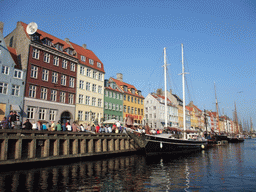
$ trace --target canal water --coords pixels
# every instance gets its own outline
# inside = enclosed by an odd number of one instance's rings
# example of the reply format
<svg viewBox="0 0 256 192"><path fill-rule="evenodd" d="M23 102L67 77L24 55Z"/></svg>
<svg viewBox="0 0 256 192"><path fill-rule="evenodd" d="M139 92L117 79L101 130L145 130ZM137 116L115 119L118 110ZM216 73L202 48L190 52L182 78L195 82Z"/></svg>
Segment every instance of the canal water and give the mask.
<svg viewBox="0 0 256 192"><path fill-rule="evenodd" d="M251 139L241 143L214 147L207 150L187 155L173 156L147 156L138 154L107 158L97 160L83 161L68 163L64 165L46 166L40 168L22 169L22 164L19 170L7 171L1 171L0 178L0 191L97 191L256 191L256 139Z"/></svg>

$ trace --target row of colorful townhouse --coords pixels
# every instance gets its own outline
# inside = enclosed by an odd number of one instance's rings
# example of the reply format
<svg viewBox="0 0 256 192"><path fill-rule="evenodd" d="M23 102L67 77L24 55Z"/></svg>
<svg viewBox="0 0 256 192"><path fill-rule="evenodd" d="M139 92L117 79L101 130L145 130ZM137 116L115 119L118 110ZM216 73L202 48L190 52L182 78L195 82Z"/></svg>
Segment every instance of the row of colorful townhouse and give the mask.
<svg viewBox="0 0 256 192"><path fill-rule="evenodd" d="M17 111L22 121L29 119L32 121L44 120L49 122L52 121L70 122L77 121L78 123L97 124L110 119L115 119L123 122L127 116L133 116L136 123L141 124L144 114L144 98L139 90L137 90L134 86L124 82L122 74L117 74L117 78L104 79L105 74L104 65L92 50L87 49L86 44L80 46L72 42L67 38L62 40L39 29L33 34L29 35L26 30L28 24L21 22L17 22L16 28L9 34L3 38L3 23L0 21L0 66L1 70L0 77L0 120L12 110Z"/></svg>

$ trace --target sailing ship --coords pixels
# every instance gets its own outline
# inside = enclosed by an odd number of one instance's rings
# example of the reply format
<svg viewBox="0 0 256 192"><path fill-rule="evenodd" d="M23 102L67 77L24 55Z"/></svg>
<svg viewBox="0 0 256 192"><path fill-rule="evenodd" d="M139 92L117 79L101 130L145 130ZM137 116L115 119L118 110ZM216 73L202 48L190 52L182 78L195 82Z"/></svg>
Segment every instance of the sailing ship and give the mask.
<svg viewBox="0 0 256 192"><path fill-rule="evenodd" d="M142 147L144 148L146 153L149 154L155 153L156 154L163 154L182 153L186 153L204 149L205 148L206 148L208 143L207 140L202 138L193 140L187 138L186 132L185 101L185 74L183 55L183 44L181 44L182 50L182 73L183 95L183 119L184 133L183 138L174 138L172 134L159 134L155 135L149 134L149 131L146 131L146 134L136 134L138 133L128 131L127 133ZM167 90L166 75L167 71L166 56L166 48L164 48L164 69L165 91L165 128L167 128Z"/></svg>

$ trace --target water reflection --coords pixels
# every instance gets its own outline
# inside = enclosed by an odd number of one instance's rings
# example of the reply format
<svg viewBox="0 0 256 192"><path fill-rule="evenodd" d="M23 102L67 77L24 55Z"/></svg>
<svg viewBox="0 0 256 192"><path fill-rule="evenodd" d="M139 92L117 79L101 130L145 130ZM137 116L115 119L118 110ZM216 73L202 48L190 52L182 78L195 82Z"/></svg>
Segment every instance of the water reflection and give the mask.
<svg viewBox="0 0 256 192"><path fill-rule="evenodd" d="M135 155L109 158L95 161L83 161L66 165L52 166L41 168L6 172L2 172L0 176L0 191L95 191L197 191L201 190L208 191L218 191L235 189L238 190L246 188L250 190L255 188L256 176L253 171L256 167L254 162L246 160L248 158L256 158L256 154L247 150L254 150L254 148L246 146L246 159L244 150L245 146L251 143L244 144L221 146L197 153L180 156L151 156Z"/></svg>

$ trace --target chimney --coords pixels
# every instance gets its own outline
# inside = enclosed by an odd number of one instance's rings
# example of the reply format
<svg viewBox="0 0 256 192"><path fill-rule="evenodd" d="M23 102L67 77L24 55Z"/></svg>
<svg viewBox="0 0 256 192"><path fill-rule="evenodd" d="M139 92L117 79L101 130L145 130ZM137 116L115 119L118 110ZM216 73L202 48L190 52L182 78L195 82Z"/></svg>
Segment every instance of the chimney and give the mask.
<svg viewBox="0 0 256 192"><path fill-rule="evenodd" d="M172 95L172 89L170 89L169 93Z"/></svg>
<svg viewBox="0 0 256 192"><path fill-rule="evenodd" d="M123 74L121 73L117 73L117 80L121 81L122 83L123 81Z"/></svg>
<svg viewBox="0 0 256 192"><path fill-rule="evenodd" d="M162 97L163 93L163 92L161 88L160 88L158 89L157 89L156 93L157 95L161 95Z"/></svg>
<svg viewBox="0 0 256 192"><path fill-rule="evenodd" d="M82 46L85 50L87 46L88 45L84 44Z"/></svg>
<svg viewBox="0 0 256 192"><path fill-rule="evenodd" d="M68 43L69 43L69 39L67 38L65 38L65 42Z"/></svg>
<svg viewBox="0 0 256 192"><path fill-rule="evenodd" d="M0 21L0 32L3 33L3 29L4 23Z"/></svg>

